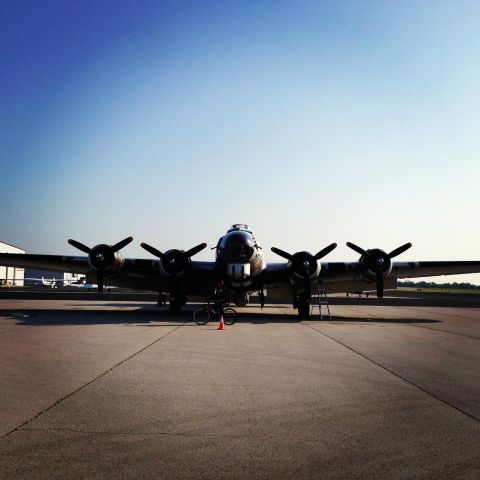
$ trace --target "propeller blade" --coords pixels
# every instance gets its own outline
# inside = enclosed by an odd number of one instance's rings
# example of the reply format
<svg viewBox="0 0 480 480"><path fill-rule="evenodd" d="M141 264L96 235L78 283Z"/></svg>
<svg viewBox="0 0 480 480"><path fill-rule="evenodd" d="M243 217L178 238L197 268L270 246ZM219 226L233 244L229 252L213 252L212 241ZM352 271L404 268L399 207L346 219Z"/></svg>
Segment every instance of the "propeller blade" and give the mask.
<svg viewBox="0 0 480 480"><path fill-rule="evenodd" d="M98 270L97 275L97 285L98 291L99 293L103 293L104 282L103 281L103 272L102 270Z"/></svg>
<svg viewBox="0 0 480 480"><path fill-rule="evenodd" d="M127 245L133 241L133 237L130 236L119 242L111 247L112 251L115 252L116 252L123 248Z"/></svg>
<svg viewBox="0 0 480 480"><path fill-rule="evenodd" d="M185 252L187 258L189 258L195 255L205 248L207 245L206 243L202 243L192 248Z"/></svg>
<svg viewBox="0 0 480 480"><path fill-rule="evenodd" d="M290 254L282 250L275 247L271 247L271 251L284 258L288 260L291 260L293 256Z"/></svg>
<svg viewBox="0 0 480 480"><path fill-rule="evenodd" d="M381 273L377 273L376 277L376 281L377 297L379 298L383 298L384 289L384 285L383 276Z"/></svg>
<svg viewBox="0 0 480 480"><path fill-rule="evenodd" d="M90 254L91 250L90 248L83 244L77 241L72 239L68 239L68 243L81 251L87 254Z"/></svg>
<svg viewBox="0 0 480 480"><path fill-rule="evenodd" d="M319 251L314 257L315 260L318 260L324 257L325 256L337 247L337 245L336 243L332 243L332 244Z"/></svg>
<svg viewBox="0 0 480 480"><path fill-rule="evenodd" d="M393 258L399 255L405 251L412 247L412 243L408 242L410 243L407 243L389 253L388 256L389 258Z"/></svg>
<svg viewBox="0 0 480 480"><path fill-rule="evenodd" d="M164 260L164 254L155 248L145 243L141 243L140 246L147 251L153 255L163 260Z"/></svg>
<svg viewBox="0 0 480 480"><path fill-rule="evenodd" d="M346 244L347 246L361 255L363 255L367 252L364 250L360 247L350 242L346 242Z"/></svg>

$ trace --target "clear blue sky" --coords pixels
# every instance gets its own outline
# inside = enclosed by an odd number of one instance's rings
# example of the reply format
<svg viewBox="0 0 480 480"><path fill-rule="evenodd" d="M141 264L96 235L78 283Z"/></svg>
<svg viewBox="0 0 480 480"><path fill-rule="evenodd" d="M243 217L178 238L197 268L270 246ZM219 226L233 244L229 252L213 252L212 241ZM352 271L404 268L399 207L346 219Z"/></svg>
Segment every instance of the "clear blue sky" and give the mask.
<svg viewBox="0 0 480 480"><path fill-rule="evenodd" d="M354 260L358 257L343 244L347 241L390 250L410 240L415 246L400 258L420 260L480 259L480 134L479 2L393 2L131 1L5 1L0 5L0 187L2 195L0 238L36 253L77 254L65 241L71 237L91 245L134 235L135 243L125 249L125 255L149 257L138 245L142 240L159 248L187 248L206 240L211 247L230 224L243 221L253 228L270 261L278 259L268 248L316 251L335 240L340 246L327 259ZM214 258L208 250L196 258ZM480 275L462 278L480 283Z"/></svg>

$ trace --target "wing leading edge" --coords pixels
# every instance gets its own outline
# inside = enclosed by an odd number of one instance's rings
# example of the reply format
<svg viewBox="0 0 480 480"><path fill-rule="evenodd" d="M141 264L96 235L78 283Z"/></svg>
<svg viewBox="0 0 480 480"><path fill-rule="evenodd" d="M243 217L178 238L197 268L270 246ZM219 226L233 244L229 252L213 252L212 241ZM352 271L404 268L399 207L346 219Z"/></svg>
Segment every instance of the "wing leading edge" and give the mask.
<svg viewBox="0 0 480 480"><path fill-rule="evenodd" d="M24 254L14 254L2 253L0 256L0 265L41 269L63 272L80 273L87 273L90 269L87 257L50 255Z"/></svg>
<svg viewBox="0 0 480 480"><path fill-rule="evenodd" d="M389 289L396 288L396 279L459 274L480 273L480 261L420 261L418 262L393 262L390 274L385 277L385 288ZM362 268L359 262L322 262L320 274L318 279L326 283L328 293L337 293L354 290L374 286L374 282L365 280L362 276ZM286 263L272 263L262 272L263 284L266 289L278 289L284 290L290 286L289 274ZM317 282L316 278L313 283Z"/></svg>

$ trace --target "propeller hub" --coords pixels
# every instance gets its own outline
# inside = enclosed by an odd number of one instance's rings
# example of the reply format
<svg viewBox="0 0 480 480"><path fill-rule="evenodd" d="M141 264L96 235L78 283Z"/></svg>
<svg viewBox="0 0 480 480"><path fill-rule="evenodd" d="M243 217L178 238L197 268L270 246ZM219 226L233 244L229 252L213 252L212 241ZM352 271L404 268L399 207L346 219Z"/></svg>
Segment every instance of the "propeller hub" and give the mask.
<svg viewBox="0 0 480 480"><path fill-rule="evenodd" d="M309 278L314 276L317 272L318 268L318 264L313 255L305 251L295 253L292 257L291 264L293 269L296 275L303 278Z"/></svg>
<svg viewBox="0 0 480 480"><path fill-rule="evenodd" d="M382 250L378 249L372 249L366 251L364 255L363 254L360 261L366 269L371 271L375 274L387 274L391 266L391 261L387 253Z"/></svg>
<svg viewBox="0 0 480 480"><path fill-rule="evenodd" d="M73 239L69 239L68 243L78 249L87 254L90 265L93 268L97 271L98 292L103 292L103 282L104 272L109 269L115 270L119 271L123 264L123 257L117 253L118 251L130 243L133 239L133 237L128 237L113 245L101 244L91 248Z"/></svg>
<svg viewBox="0 0 480 480"><path fill-rule="evenodd" d="M165 274L172 276L174 276L182 274L191 262L190 258L197 253L206 247L206 243L200 244L186 251L175 249L170 250L164 253L145 243L141 243L141 247L160 259L160 267Z"/></svg>
<svg viewBox="0 0 480 480"><path fill-rule="evenodd" d="M299 277L305 281L318 277L321 268L318 261L337 247L337 243L332 243L318 252L314 255L308 252L304 251L297 252L292 255L276 247L272 247L271 250L278 255L288 260L291 268L296 276Z"/></svg>
<svg viewBox="0 0 480 480"><path fill-rule="evenodd" d="M166 262L162 262L162 266L166 273L173 276L181 274L186 268L190 261L185 252L181 250L170 250L164 253Z"/></svg>
<svg viewBox="0 0 480 480"><path fill-rule="evenodd" d="M103 244L94 247L89 255L89 260L92 266L93 267L98 270L104 270L114 265L115 259L115 254L108 245Z"/></svg>

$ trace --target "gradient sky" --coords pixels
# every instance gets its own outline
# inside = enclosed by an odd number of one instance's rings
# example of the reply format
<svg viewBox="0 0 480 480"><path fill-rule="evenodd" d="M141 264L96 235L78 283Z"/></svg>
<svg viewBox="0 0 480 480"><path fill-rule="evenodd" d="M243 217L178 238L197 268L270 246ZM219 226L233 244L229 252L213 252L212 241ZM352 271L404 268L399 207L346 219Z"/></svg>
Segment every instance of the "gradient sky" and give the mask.
<svg viewBox="0 0 480 480"><path fill-rule="evenodd" d="M78 254L65 240L72 237L87 244L113 243L131 234L136 241L124 250L126 256L150 257L138 244L144 240L160 249L187 248L206 240L211 247L231 223L248 222L270 261L280 260L269 250L272 245L292 252L305 249L315 252L335 240L340 245L325 260L355 261L358 256L344 245L348 240L367 248L379 247L388 251L410 240L415 246L398 259L427 260L480 259L480 113L480 46L480 2L451 2L203 1L96 1L73 2L55 1L3 1L0 6L0 239L27 249L29 253ZM449 277L453 280L480 283L480 275ZM213 253L205 249L196 259L213 259Z"/></svg>

